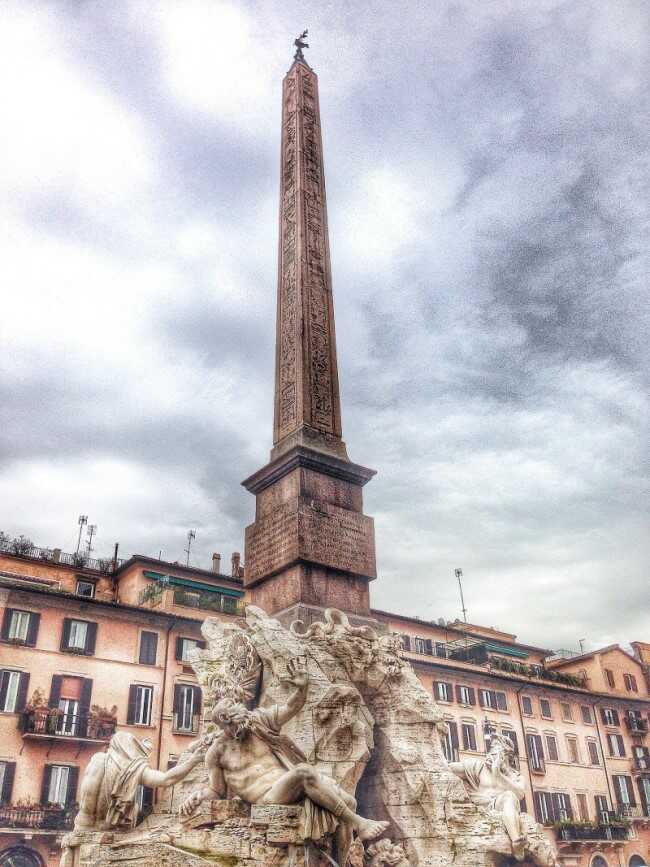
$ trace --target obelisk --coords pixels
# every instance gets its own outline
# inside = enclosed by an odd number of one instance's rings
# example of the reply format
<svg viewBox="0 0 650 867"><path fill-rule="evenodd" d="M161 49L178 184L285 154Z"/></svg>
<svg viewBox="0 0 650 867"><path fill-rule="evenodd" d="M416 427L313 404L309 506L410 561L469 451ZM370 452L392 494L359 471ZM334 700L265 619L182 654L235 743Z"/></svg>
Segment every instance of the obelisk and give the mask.
<svg viewBox="0 0 650 867"><path fill-rule="evenodd" d="M309 609L318 617L324 607L336 607L361 616L369 613L368 582L376 577L374 521L363 514L362 488L375 472L350 461L342 437L334 316L317 76L304 59L301 49L307 46L298 38L296 57L283 82L276 346L274 436L270 462L242 483L256 498L255 522L246 528L244 582L252 602L272 613Z"/></svg>

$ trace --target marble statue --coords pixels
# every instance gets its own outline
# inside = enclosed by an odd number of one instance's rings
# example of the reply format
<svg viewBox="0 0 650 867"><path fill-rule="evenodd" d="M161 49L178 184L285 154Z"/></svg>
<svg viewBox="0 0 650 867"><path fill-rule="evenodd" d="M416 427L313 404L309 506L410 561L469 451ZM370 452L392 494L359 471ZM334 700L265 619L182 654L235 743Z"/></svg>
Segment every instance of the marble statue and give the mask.
<svg viewBox="0 0 650 867"><path fill-rule="evenodd" d="M486 758L466 758L461 761L449 763L449 768L462 779L468 789L470 798L474 803L500 813L507 833L512 845L512 854L517 861L524 861L526 838L522 831L520 802L525 796L525 788L522 776L511 764L510 758L513 754L512 742L508 738L497 733L493 733L490 739L488 752Z"/></svg>
<svg viewBox="0 0 650 867"><path fill-rule="evenodd" d="M199 741L191 756L184 762L165 772L150 768L149 761L152 745L149 739L139 740L129 732L117 732L111 739L107 752L96 753L91 759L81 782L79 812L75 818L74 831L94 829L103 830L122 827L133 827L137 821L138 807L136 800L138 787L167 788L182 780L191 770L203 761L204 754Z"/></svg>
<svg viewBox="0 0 650 867"><path fill-rule="evenodd" d="M289 805L305 801L307 824L305 838L319 840L327 833L335 832L339 862L345 865L354 830L361 841L373 839L383 834L389 822L366 819L356 813L356 800L332 779L307 762L306 756L288 736L282 734L282 727L297 715L305 706L309 684L307 668L301 660L288 660L285 681L294 687L285 703L250 710L241 702L229 697L221 698L214 707L212 717L220 731L206 753L205 762L209 775L207 785L193 792L181 807L181 815L188 816L205 800L223 799L228 793L250 804Z"/></svg>

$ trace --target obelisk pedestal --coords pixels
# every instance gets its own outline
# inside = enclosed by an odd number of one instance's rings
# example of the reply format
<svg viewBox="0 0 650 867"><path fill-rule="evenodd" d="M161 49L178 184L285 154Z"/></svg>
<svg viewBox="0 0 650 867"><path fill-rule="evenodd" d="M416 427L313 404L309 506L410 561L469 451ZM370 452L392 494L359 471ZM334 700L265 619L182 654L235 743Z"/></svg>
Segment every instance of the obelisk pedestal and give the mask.
<svg viewBox="0 0 650 867"><path fill-rule="evenodd" d="M251 601L272 614L298 606L312 608L319 619L323 608L334 607L363 616L369 613L368 582L376 577L374 521L363 514L362 488L375 472L350 462L342 437L324 175L317 76L304 60L297 59L285 77L283 89L274 430L274 442L270 462L242 484L256 496L256 521L245 530L245 583Z"/></svg>

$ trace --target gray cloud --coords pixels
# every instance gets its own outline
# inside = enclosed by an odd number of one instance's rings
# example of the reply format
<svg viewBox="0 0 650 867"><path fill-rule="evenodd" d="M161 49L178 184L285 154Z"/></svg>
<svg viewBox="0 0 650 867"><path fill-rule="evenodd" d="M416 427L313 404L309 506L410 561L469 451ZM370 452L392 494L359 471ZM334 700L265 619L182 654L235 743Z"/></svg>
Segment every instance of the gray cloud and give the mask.
<svg viewBox="0 0 650 867"><path fill-rule="evenodd" d="M650 46L648 9L642 2L504 3L497 8L467 0L430 7L408 3L397 22L392 8L376 3L362 21L348 5L198 3L174 13L170 4L80 4L7 4L3 9L7 48L21 73L4 103L13 111L7 175L0 178L12 243L5 284L15 287L0 324L3 425L0 431L0 526L47 544L60 544L82 510L100 525L99 547L120 538L123 550L180 557L186 530L197 525L196 560L207 564L211 550L238 550L254 504L238 483L266 460L271 437L280 89L295 21L306 21L312 34L312 59L320 78L345 438L353 458L380 470L366 491L366 511L375 516L381 577L372 587L377 607L452 619L459 611L453 567L464 567L471 619L518 632L522 639L552 646L643 638L647 558L648 406L647 231L650 224L648 138ZM52 82L54 105L23 107ZM42 155L36 132L51 139Z"/></svg>

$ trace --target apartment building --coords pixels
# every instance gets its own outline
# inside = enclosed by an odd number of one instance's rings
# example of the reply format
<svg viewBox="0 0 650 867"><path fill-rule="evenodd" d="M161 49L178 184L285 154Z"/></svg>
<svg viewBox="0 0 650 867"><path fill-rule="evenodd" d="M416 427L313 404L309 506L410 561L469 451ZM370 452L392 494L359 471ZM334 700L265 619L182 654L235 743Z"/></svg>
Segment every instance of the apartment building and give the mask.
<svg viewBox="0 0 650 867"><path fill-rule="evenodd" d="M561 862L569 867L637 867L650 862L650 759L649 742L650 698L642 660L615 645L581 655L530 646L517 641L515 634L465 623L436 624L375 610L372 614L402 636L404 652L424 685L432 692L448 720L448 735L443 748L449 761L484 753L491 733L497 730L511 739L527 791L523 807L546 826L559 851Z"/></svg>
<svg viewBox="0 0 650 867"><path fill-rule="evenodd" d="M0 551L0 867L41 867L58 863L60 838L73 822L81 776L92 753L105 748L115 730L126 730L151 741L151 765L169 767L198 733L202 711L201 694L187 656L201 641L200 623L207 616L238 618L245 599L239 555L233 555L228 575L222 573L218 554L207 571L137 555L125 561L89 561L52 550ZM448 759L484 754L491 731L500 731L511 739L527 790L524 807L546 826L566 867L639 867L650 862L650 764L648 730L650 699L646 678L648 645L635 641L633 655L615 645L581 656L523 644L514 634L458 621L438 624L375 610L372 616L402 637L403 653L442 708L449 725L443 748ZM154 793L143 789L139 795L143 815L153 807Z"/></svg>
<svg viewBox="0 0 650 867"><path fill-rule="evenodd" d="M193 648L202 645L200 626L204 617L237 618L243 593L238 555L234 556L230 575L220 574L220 559L215 555L212 570L197 569L137 555L124 562L91 561L53 551L29 548L19 554L0 551L0 864L24 867L58 863L60 837L72 824L79 793L79 781L92 754L105 748L115 730L126 730L151 741L151 764L167 768L197 735L201 717L201 693L187 656ZM143 815L152 808L154 793L142 788L140 798Z"/></svg>

